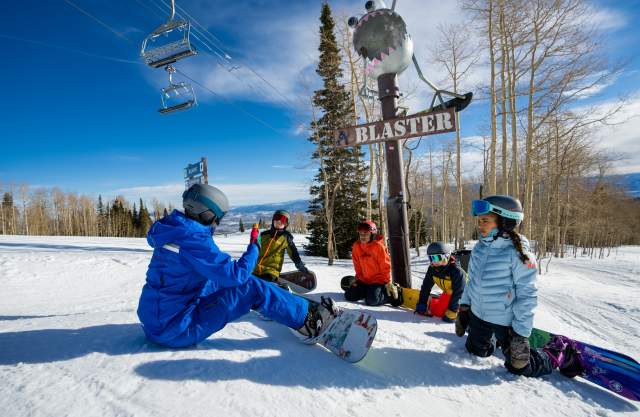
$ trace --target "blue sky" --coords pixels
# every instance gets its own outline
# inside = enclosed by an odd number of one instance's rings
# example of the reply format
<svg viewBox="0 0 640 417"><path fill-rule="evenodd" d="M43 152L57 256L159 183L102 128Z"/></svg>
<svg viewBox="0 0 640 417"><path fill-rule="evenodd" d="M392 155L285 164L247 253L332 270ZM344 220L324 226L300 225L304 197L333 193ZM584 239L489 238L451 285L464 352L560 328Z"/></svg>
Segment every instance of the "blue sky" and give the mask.
<svg viewBox="0 0 640 417"><path fill-rule="evenodd" d="M162 0L71 0L122 35L116 35L63 0L7 2L0 18L0 46L5 55L3 74L5 97L2 114L0 182L59 188L68 191L110 197L120 193L131 199L156 197L162 201L177 203L182 186L182 167L206 155L209 159L210 182L227 191L233 205L281 201L306 197L315 168L308 160L313 146L306 141L306 128L309 122L308 93L319 84L314 72L317 54L317 30L321 1L178 1L179 5L208 29L239 69L230 72L220 66L213 56L205 52L177 64L178 68L224 97L224 101L197 87L199 106L193 110L167 116L158 115L159 89L166 84L166 73L140 65L139 46L145 34L161 23ZM603 132L602 146L629 156L615 165L619 172L640 172L640 121L631 117L640 113L639 36L633 26L640 17L640 1L610 2L591 2L611 58L630 60L623 74L613 83L580 104L604 105L624 93L631 97L623 119L629 122ZM398 0L397 10L406 17L419 60L428 60L426 45L420 41L434 35L433 15L443 23L455 21L461 13L455 3L420 0ZM462 131L467 143L465 160L468 173L473 173L482 157L473 147L486 124L487 108L480 101L467 108ZM362 14L364 1L330 1L337 15ZM427 107L427 91L411 100L411 112ZM416 81L413 69L401 76L401 87ZM472 77L481 78L484 72L480 67ZM429 146L426 140L419 145L422 152ZM275 89L253 74L254 70ZM435 67L425 63L427 73ZM201 52L207 50L196 41Z"/></svg>

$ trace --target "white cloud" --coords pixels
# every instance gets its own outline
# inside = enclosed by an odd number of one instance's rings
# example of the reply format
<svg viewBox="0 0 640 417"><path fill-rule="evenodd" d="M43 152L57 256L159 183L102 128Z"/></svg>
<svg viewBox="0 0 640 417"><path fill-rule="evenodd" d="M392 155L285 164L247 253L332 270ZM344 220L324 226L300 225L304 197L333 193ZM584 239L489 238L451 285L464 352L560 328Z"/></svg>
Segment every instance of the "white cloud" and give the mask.
<svg viewBox="0 0 640 417"><path fill-rule="evenodd" d="M588 20L587 24L591 24L601 32L619 29L627 25L628 21L627 16L620 11L593 5L589 6Z"/></svg>
<svg viewBox="0 0 640 417"><path fill-rule="evenodd" d="M640 91L637 91L630 96L637 97L628 101L620 111L618 111L611 121L615 125L601 126L596 128L596 134L599 139L596 144L602 150L608 151L617 156L620 156L624 159L614 162L614 169L616 173L629 173L640 172L640 98L639 98ZM608 109L615 108L618 102L612 101L608 101L599 104L593 108L596 115L603 113Z"/></svg>
<svg viewBox="0 0 640 417"><path fill-rule="evenodd" d="M221 189L227 196L231 205L234 206L263 203L269 203L308 198L309 185L302 182L258 182L254 183L216 183L215 186ZM103 194L104 197L109 198L121 195L128 201L136 202L141 198L148 203L154 198L166 204L170 203L177 207L181 206L181 196L184 189L184 183L172 183L162 185L140 186L117 189Z"/></svg>

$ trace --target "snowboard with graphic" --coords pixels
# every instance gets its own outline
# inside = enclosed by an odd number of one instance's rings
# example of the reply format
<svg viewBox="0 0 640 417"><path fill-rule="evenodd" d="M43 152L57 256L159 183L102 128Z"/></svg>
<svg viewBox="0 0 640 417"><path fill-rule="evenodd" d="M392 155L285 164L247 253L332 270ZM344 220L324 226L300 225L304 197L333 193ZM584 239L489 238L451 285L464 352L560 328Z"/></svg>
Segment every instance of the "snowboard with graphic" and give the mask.
<svg viewBox="0 0 640 417"><path fill-rule="evenodd" d="M324 324L320 333L317 337L304 339L303 342L309 344L320 344L347 362L355 363L363 359L369 351L375 337L377 329L377 320L371 315L362 311L338 308L334 312L333 317L329 322ZM322 304L309 298L303 297L310 302L318 305L320 309L328 309Z"/></svg>
<svg viewBox="0 0 640 417"><path fill-rule="evenodd" d="M305 272L296 271L287 272L281 273L278 279L280 283L281 282L289 286L292 291L299 294L303 294L312 291L316 288L317 282L315 273L311 271Z"/></svg>
<svg viewBox="0 0 640 417"><path fill-rule="evenodd" d="M575 340L580 362L584 369L580 377L585 379L631 400L640 401L640 364L632 358L626 355L582 342ZM529 338L530 348L541 348L555 335L546 331L534 328Z"/></svg>

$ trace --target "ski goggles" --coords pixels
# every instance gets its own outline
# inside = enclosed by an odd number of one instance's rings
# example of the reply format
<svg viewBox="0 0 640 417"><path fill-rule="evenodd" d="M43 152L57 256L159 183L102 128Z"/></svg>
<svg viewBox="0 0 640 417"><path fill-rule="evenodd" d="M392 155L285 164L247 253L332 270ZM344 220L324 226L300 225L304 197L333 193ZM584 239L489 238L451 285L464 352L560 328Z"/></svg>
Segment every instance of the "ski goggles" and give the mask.
<svg viewBox="0 0 640 417"><path fill-rule="evenodd" d="M477 216L492 213L494 213L502 217L511 219L516 220L523 220L524 214L520 212L515 212L504 209L496 206L485 200L472 200L472 215Z"/></svg>
<svg viewBox="0 0 640 417"><path fill-rule="evenodd" d="M448 259L448 255L444 254L435 254L433 255L428 255L428 257L431 263L435 263L447 260Z"/></svg>
<svg viewBox="0 0 640 417"><path fill-rule="evenodd" d="M281 221L281 222L286 224L288 219L287 216L281 214L277 214L273 216L273 221Z"/></svg>
<svg viewBox="0 0 640 417"><path fill-rule="evenodd" d="M375 228L374 230L369 224L365 223L360 223L357 227L357 231L360 232L374 232Z"/></svg>

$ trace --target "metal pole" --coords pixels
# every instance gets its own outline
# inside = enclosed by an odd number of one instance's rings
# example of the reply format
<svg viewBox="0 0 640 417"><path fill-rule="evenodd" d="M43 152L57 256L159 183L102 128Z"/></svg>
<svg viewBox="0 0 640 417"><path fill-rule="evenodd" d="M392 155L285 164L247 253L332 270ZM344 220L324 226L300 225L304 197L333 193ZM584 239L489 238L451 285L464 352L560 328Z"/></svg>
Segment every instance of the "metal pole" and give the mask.
<svg viewBox="0 0 640 417"><path fill-rule="evenodd" d="M207 159L206 157L202 157L201 159L203 166L203 170L202 174L203 176L204 184L208 184L208 176L207 163Z"/></svg>
<svg viewBox="0 0 640 417"><path fill-rule="evenodd" d="M387 216L389 229L389 247L391 259L393 281L406 288L411 288L411 275L409 259L409 229L406 203L404 198L406 194L404 181L402 147L398 141L386 141L385 145L388 181ZM383 74L378 79L379 98L381 102L383 120L391 119L397 117L397 100L399 93L396 74Z"/></svg>

